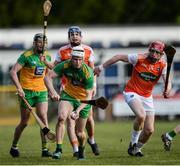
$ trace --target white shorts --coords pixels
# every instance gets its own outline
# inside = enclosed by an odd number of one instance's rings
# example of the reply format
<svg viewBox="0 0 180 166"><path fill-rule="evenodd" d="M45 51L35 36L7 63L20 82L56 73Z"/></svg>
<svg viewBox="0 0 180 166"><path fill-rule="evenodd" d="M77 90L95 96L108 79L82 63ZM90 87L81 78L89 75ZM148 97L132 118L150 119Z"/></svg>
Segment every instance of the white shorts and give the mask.
<svg viewBox="0 0 180 166"><path fill-rule="evenodd" d="M132 92L125 92L124 90L123 95L125 100L128 105L129 105L130 102L135 99L140 101L143 105L144 111L145 109L146 114L154 114L155 112L153 101L152 95L149 97L145 97L141 96L136 93Z"/></svg>

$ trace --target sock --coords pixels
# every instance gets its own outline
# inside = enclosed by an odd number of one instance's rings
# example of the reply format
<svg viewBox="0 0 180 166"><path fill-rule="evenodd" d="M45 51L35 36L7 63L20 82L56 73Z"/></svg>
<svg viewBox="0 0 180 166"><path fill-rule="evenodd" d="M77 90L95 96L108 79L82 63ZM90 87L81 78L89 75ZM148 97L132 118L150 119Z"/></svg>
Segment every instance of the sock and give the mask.
<svg viewBox="0 0 180 166"><path fill-rule="evenodd" d="M56 152L62 152L62 144L56 144Z"/></svg>
<svg viewBox="0 0 180 166"><path fill-rule="evenodd" d="M169 131L171 132L165 134L167 138L171 141L174 139L172 138L176 136L176 133L173 131Z"/></svg>
<svg viewBox="0 0 180 166"><path fill-rule="evenodd" d="M71 144L73 148L73 153L78 152L78 141L76 140L72 141L71 140Z"/></svg>
<svg viewBox="0 0 180 166"><path fill-rule="evenodd" d="M141 131L142 130L138 131L133 130L131 136L131 140L132 146L133 144L138 142L139 136L141 132Z"/></svg>
<svg viewBox="0 0 180 166"><path fill-rule="evenodd" d="M88 138L88 139L91 144L95 144L95 141L94 137L92 138Z"/></svg>
<svg viewBox="0 0 180 166"><path fill-rule="evenodd" d="M42 145L42 150L48 150L48 143L47 142L43 142Z"/></svg>
<svg viewBox="0 0 180 166"><path fill-rule="evenodd" d="M73 153L78 152L78 145L74 145L76 146L73 146L73 152L75 152Z"/></svg>
<svg viewBox="0 0 180 166"><path fill-rule="evenodd" d="M172 131L171 131L168 133L167 134L172 138L176 136L176 134L174 130ZM172 140L172 139L171 138L171 140Z"/></svg>

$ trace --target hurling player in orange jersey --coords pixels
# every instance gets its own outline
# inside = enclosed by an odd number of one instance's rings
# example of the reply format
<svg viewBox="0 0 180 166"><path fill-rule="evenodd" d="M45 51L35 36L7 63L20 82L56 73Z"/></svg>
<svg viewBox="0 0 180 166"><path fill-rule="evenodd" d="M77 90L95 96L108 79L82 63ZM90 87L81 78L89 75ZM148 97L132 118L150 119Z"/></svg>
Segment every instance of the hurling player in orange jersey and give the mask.
<svg viewBox="0 0 180 166"><path fill-rule="evenodd" d="M73 47L78 46L82 46L84 50L85 53L84 58L84 62L89 66L92 68L94 68L94 53L91 47L88 46L84 44L82 44L82 33L81 29L77 26L70 26L68 30L68 37L69 43L66 45L65 45L60 48L55 56L55 61L52 63L49 62L42 58L42 59L47 66L51 69L61 62L71 58L71 52ZM91 108L91 110L87 121L86 127L88 135L88 139L87 140L88 142L91 147L92 151L95 155L99 155L100 154L98 146L95 141L94 135L95 129L95 124L93 116L93 112ZM77 156L78 152L78 143L77 138L74 131L75 126L75 122L69 117L67 121L67 130L70 141L73 148L73 155L76 156ZM63 77L61 80L61 88L62 90L66 82L66 78ZM96 79L94 78L95 82L94 80L93 96L97 95L96 94Z"/></svg>
<svg viewBox="0 0 180 166"><path fill-rule="evenodd" d="M113 57L101 65L95 68L94 71L95 74L99 75L102 70L107 67L119 61L128 62L133 65L133 69L132 74L130 79L127 83L123 93L125 100L135 115L135 120L133 126L133 131L132 131L130 144L128 150L128 154L132 156L141 157L143 156L141 149L146 142L147 142L154 131L155 110L153 102L152 93L153 88L157 83L161 76L165 82L167 63L162 57L164 54L165 44L160 41L155 41L150 44L148 53L139 54L117 55ZM168 96L170 92L171 88L171 84L170 79L167 90L163 92L163 95Z"/></svg>

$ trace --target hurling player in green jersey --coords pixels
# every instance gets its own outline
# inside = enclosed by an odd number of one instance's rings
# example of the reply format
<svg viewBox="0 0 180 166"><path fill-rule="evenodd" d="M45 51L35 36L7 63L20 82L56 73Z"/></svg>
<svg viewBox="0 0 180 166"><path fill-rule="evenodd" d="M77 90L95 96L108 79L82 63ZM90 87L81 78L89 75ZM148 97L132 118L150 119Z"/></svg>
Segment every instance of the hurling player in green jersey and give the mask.
<svg viewBox="0 0 180 166"><path fill-rule="evenodd" d="M94 68L94 52L92 48L82 43L82 30L77 26L72 26L68 28L68 37L69 43L59 48L59 49L55 56L55 60L52 64L45 60L47 59L44 57L42 57L43 62L51 69L55 67L57 64L62 62L71 58L71 52L73 47L78 46L82 46L84 49L85 54L84 57L84 62L89 66L92 68ZM87 120L86 127L88 137L87 140L88 144L91 146L92 152L96 155L100 155L100 152L97 144L95 140L95 124L93 114L93 109L95 109L96 108L92 108L89 114L89 116ZM75 132L75 121L68 117L67 122L67 131L69 139L73 149L73 156L76 157L77 157L78 153L78 141ZM95 97L96 93L96 75L94 78L94 86L93 97ZM63 86L65 82L64 78L62 78L61 81L60 92L63 88Z"/></svg>
<svg viewBox="0 0 180 166"><path fill-rule="evenodd" d="M36 110L39 117L46 126L48 126L47 112L48 110L48 96L47 89L44 83L44 78L47 71L48 70L46 66L40 59L40 55L43 53L50 62L51 58L49 54L46 50L47 40L46 36L45 38L45 42L43 45L43 34L39 33L34 36L33 43L33 48L24 52L25 53L21 54L14 66L12 68L10 72L10 74L15 85L17 89L17 92L20 97L24 97L29 103L32 107L36 107ZM14 157L19 157L20 153L18 147L18 143L22 133L28 123L30 115L30 112L23 101L21 100L20 102L21 118L20 122L17 127L16 127L12 144L10 151L10 154ZM52 155L48 150L47 140L41 131L42 151L42 157L51 157ZM45 46L45 52L43 47L43 46ZM18 76L18 71L20 75ZM31 147L30 144L29 147Z"/></svg>
<svg viewBox="0 0 180 166"><path fill-rule="evenodd" d="M84 131L86 123L91 107L89 104L79 102L79 100L90 100L92 97L94 79L93 70L89 66L84 63L84 50L81 46L77 46L73 48L71 54L72 58L63 62L58 64L53 70L49 72L45 78L45 83L49 91L49 94L53 100L58 100L61 98L66 99L66 101L62 100L60 101L58 111L58 121L56 127L56 149L53 154L52 158L56 159L60 159L62 155L62 147L65 130L65 122L70 115L72 119L76 120L76 125L75 130L78 138L79 146L78 159L85 159L84 152L85 145L86 139L86 135ZM62 77L65 76L67 81L61 94L61 96L58 95L53 86L52 82L53 78Z"/></svg>

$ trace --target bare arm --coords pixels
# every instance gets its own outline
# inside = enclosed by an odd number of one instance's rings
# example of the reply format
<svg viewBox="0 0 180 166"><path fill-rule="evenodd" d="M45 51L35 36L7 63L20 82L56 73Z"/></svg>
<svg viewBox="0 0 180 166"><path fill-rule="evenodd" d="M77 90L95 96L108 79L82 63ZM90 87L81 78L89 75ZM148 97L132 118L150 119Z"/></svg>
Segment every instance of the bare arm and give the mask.
<svg viewBox="0 0 180 166"><path fill-rule="evenodd" d="M119 61L128 62L128 55L116 55L114 56L110 59L103 63L103 68L105 68L111 66L113 64L118 62Z"/></svg>
<svg viewBox="0 0 180 166"><path fill-rule="evenodd" d="M53 69L55 66L56 65L55 62L49 62L45 60L44 63L49 69Z"/></svg>
<svg viewBox="0 0 180 166"><path fill-rule="evenodd" d="M22 65L21 65L18 63L16 63L12 68L10 72L11 77L17 89L17 93L18 93L20 97L24 97L25 95L21 85L19 81L19 79L17 73L22 69Z"/></svg>
<svg viewBox="0 0 180 166"><path fill-rule="evenodd" d="M105 62L101 65L97 67L95 67L94 72L95 75L99 76L101 71L105 68L106 68L119 61L128 62L128 55L116 55L114 56L110 59Z"/></svg>
<svg viewBox="0 0 180 166"><path fill-rule="evenodd" d="M51 62L47 61L45 56L41 55L40 60L41 58L41 60L49 69L53 69L58 63L56 60L53 62Z"/></svg>
<svg viewBox="0 0 180 166"><path fill-rule="evenodd" d="M48 72L44 79L45 84L50 94L51 98L55 100L59 100L60 97L59 96L53 86L53 78L56 78L58 75L52 70Z"/></svg>

